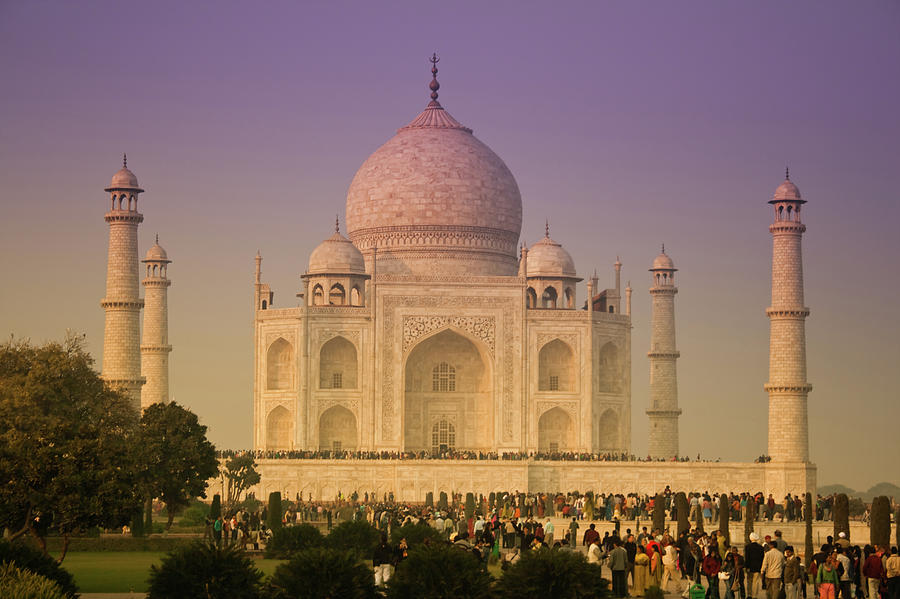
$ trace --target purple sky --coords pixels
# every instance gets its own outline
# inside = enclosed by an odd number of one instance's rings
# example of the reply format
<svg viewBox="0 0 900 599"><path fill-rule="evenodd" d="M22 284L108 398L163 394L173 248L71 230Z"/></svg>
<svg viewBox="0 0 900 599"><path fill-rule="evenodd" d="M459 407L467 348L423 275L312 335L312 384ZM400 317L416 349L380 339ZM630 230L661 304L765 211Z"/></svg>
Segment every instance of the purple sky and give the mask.
<svg viewBox="0 0 900 599"><path fill-rule="evenodd" d="M811 449L821 484L840 482L863 489L880 480L900 481L888 458L899 454L897 368L900 361L898 242L900 173L900 4L885 2L794 2L374 3L1 2L0 7L0 248L3 252L0 330L39 341L62 338L66 327L85 332L100 363L107 231L105 188L124 151L143 188L141 254L157 232L171 259L170 326L173 397L198 412L219 447L249 447L251 408L251 287L254 253L262 250L264 277L276 291L276 306L292 305L311 249L331 232L353 174L366 157L427 104L428 55L440 53L441 103L505 160L519 182L524 202L523 240L538 241L549 218L553 237L571 252L582 277L597 267L603 284L610 284L617 253L635 290L633 342L633 450L646 452L650 263L664 241L680 272L676 304L683 453L748 461L765 452L767 353L771 238L769 200L787 165L806 199L804 251L808 318Z"/></svg>

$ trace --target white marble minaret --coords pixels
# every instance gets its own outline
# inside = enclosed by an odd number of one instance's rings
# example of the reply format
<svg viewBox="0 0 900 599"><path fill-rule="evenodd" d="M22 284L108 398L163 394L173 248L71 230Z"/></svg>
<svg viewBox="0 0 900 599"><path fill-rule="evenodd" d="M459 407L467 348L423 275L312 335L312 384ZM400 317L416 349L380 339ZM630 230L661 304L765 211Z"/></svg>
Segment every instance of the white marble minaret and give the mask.
<svg viewBox="0 0 900 599"><path fill-rule="evenodd" d="M771 306L766 312L770 320L770 349L769 382L764 386L769 395L768 438L768 453L773 462L809 462L807 403L807 394L813 387L807 382L805 332L805 320L809 313L804 301L801 238L806 229L800 218L801 207L805 202L786 171L786 180L776 189L773 199L768 202L774 207L774 222L768 227L773 237L772 283Z"/></svg>
<svg viewBox="0 0 900 599"><path fill-rule="evenodd" d="M678 419L681 413L678 404L676 361L680 354L676 349L675 334L674 299L677 290L674 279L675 268L672 259L666 254L663 246L662 253L656 257L650 270L652 277L650 292L652 300L651 349L648 355L650 359L650 405L647 411L650 420L649 443L649 454L652 458L670 459L679 455Z"/></svg>
<svg viewBox="0 0 900 599"><path fill-rule="evenodd" d="M101 304L105 311L104 345L102 365L102 378L109 384L126 392L132 399L136 407L140 405L142 387L144 380L141 374L140 333L140 313L143 303L139 296L138 227L144 216L138 212L138 195L144 191L138 186L137 178L127 167L127 160L123 158L123 167L115 173L109 186L104 190L110 194L110 209L104 216L110 228L108 254L106 294Z"/></svg>
<svg viewBox="0 0 900 599"><path fill-rule="evenodd" d="M146 382L141 391L141 408L145 409L155 403L166 403L168 399L168 386L169 379L168 356L172 349L168 339L168 324L167 291L171 283L167 276L167 268L171 261L167 257L166 251L159 245L157 236L155 245L149 249L143 261L145 265L145 277L142 282L145 290L145 306L142 343L140 347L141 353L141 370Z"/></svg>

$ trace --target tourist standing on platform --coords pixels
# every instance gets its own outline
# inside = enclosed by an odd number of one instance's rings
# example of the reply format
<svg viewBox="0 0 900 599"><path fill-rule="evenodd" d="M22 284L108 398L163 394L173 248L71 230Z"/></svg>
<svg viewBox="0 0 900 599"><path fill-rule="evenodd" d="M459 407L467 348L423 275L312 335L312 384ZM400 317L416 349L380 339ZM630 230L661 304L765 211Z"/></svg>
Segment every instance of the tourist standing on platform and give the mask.
<svg viewBox="0 0 900 599"><path fill-rule="evenodd" d="M818 569L815 581L818 595L820 599L836 599L837 591L839 584L839 577L837 569L837 563L834 556L828 556L823 564Z"/></svg>
<svg viewBox="0 0 900 599"><path fill-rule="evenodd" d="M722 567L722 563L716 546L712 545L707 552L702 562L702 572L707 578L708 586L706 594L706 599L719 599L719 579L718 575Z"/></svg>
<svg viewBox="0 0 900 599"><path fill-rule="evenodd" d="M890 551L890 556L885 561L885 573L887 581L888 596L892 599L900 599L900 558L897 547L892 547Z"/></svg>
<svg viewBox="0 0 900 599"><path fill-rule="evenodd" d="M772 541L765 552L761 568L761 575L765 579L766 587L766 591L768 599L778 599L782 586L782 577L785 565L785 557L777 548L776 542Z"/></svg>
<svg viewBox="0 0 900 599"><path fill-rule="evenodd" d="M785 560L783 577L786 599L801 599L801 595L802 567L798 557L795 555L793 546L786 546L784 552ZM776 537L780 538L780 534L776 533Z"/></svg>
<svg viewBox="0 0 900 599"><path fill-rule="evenodd" d="M577 549L578 545L578 538L577 540L579 526L577 517L573 517L569 525L569 544L573 549Z"/></svg>
<svg viewBox="0 0 900 599"><path fill-rule="evenodd" d="M620 598L628 595L626 574L628 566L628 560L626 552L618 538L614 538L613 543L614 545L608 556L608 564L612 573L612 587L613 595Z"/></svg>
<svg viewBox="0 0 900 599"><path fill-rule="evenodd" d="M758 543L759 537L757 533L753 532L749 537L751 542L746 546L744 554L746 573L746 590L748 599L760 599L761 589L762 591L761 569L765 551L762 546Z"/></svg>
<svg viewBox="0 0 900 599"><path fill-rule="evenodd" d="M850 599L851 595L851 570L852 566L849 558L846 554L844 546L839 541L846 540L845 536L841 536L834 547L835 557L838 564L839 582L838 586L841 599ZM843 531L840 535L844 535Z"/></svg>

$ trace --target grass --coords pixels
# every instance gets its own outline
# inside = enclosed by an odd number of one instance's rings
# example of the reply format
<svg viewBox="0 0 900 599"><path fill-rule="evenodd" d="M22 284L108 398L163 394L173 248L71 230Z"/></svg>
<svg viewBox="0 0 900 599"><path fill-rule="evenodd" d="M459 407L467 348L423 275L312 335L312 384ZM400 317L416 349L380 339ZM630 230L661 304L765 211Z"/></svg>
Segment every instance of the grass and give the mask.
<svg viewBox="0 0 900 599"><path fill-rule="evenodd" d="M81 593L111 593L146 592L148 588L147 580L151 565L159 564L165 553L160 552L69 552L61 566L72 573ZM253 562L267 577L271 575L282 560L257 559Z"/></svg>

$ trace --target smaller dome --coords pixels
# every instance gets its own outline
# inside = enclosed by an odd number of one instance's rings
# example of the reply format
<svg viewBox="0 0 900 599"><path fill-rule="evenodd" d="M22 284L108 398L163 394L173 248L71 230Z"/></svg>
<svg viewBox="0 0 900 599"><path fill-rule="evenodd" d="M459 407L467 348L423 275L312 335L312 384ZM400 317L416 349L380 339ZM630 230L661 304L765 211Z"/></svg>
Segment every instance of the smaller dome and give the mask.
<svg viewBox="0 0 900 599"><path fill-rule="evenodd" d="M777 187L772 202L785 201L803 201L799 189L793 182L787 179Z"/></svg>
<svg viewBox="0 0 900 599"><path fill-rule="evenodd" d="M157 242L148 250L145 256L145 261L168 261L167 254L165 250Z"/></svg>
<svg viewBox="0 0 900 599"><path fill-rule="evenodd" d="M652 269L650 270L675 270L674 263L670 257L663 252L654 259Z"/></svg>
<svg viewBox="0 0 900 599"><path fill-rule="evenodd" d="M127 167L123 167L112 176L109 188L111 189L134 188L139 188L137 177Z"/></svg>
<svg viewBox="0 0 900 599"><path fill-rule="evenodd" d="M574 262L571 256L563 247L548 236L546 236L538 242L532 245L527 254L527 268L526 277L564 277L571 278L576 277L576 272Z"/></svg>
<svg viewBox="0 0 900 599"><path fill-rule="evenodd" d="M341 274L365 274L365 264L362 254L351 241L336 231L332 236L322 242L312 253L310 257L307 274L324 274L328 273Z"/></svg>

